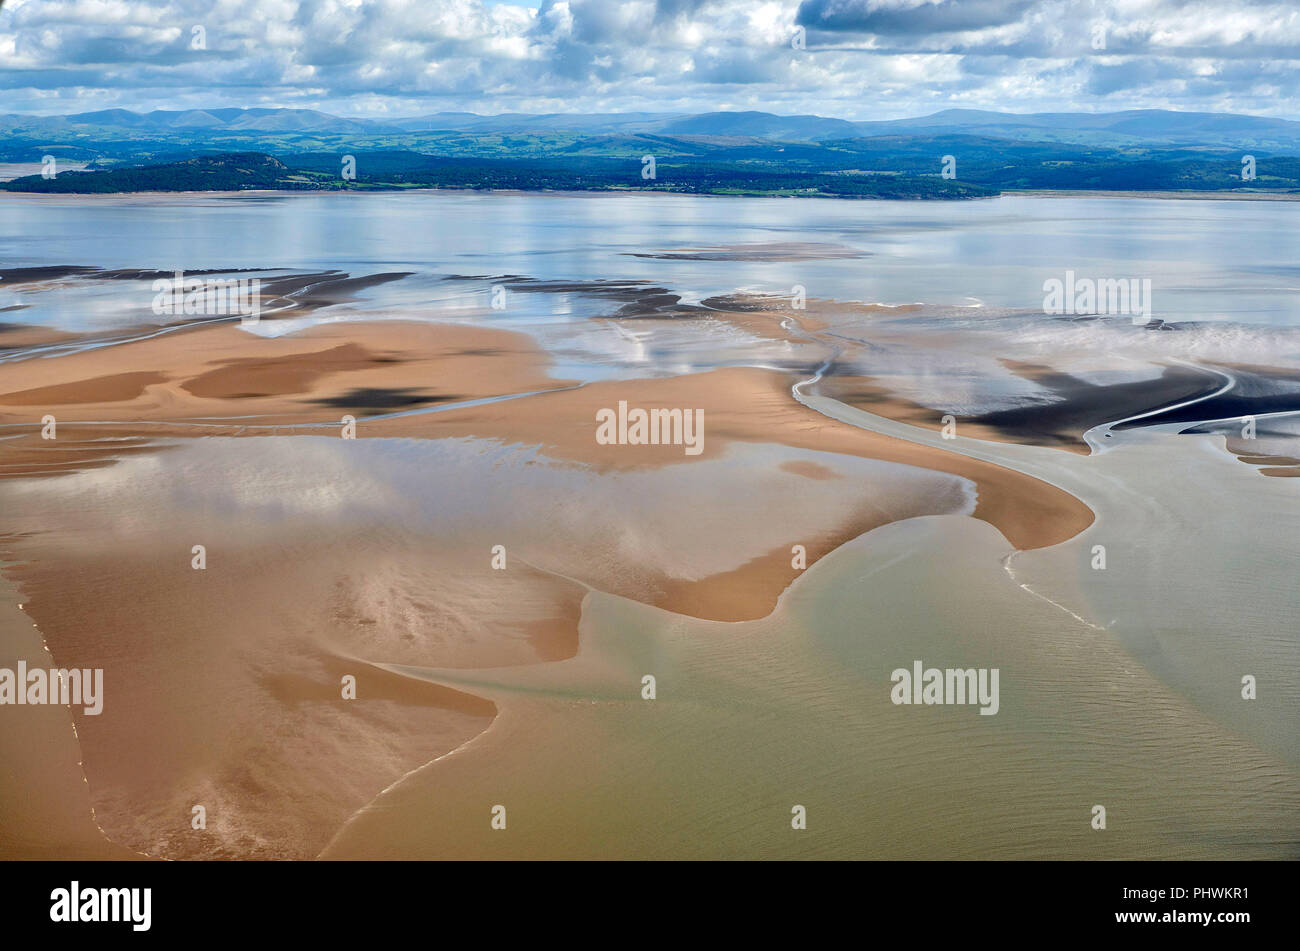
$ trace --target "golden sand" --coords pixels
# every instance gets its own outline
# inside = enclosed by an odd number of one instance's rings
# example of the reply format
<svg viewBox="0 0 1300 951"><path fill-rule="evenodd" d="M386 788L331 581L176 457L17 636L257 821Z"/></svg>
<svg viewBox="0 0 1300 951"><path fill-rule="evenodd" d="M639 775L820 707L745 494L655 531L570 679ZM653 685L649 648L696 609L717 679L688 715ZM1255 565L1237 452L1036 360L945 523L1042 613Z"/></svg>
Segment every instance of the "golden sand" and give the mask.
<svg viewBox="0 0 1300 951"><path fill-rule="evenodd" d="M862 504L837 524L814 526L780 516L789 539L729 569L696 578L651 561L609 567L598 542L539 567L517 562L508 579L484 581L463 564L485 565L486 545L466 554L453 541L405 538L317 535L311 523L291 523L272 545L251 537L238 523L214 527L213 564L197 585L185 545L160 557L159 542L125 534L116 548L91 548L76 512L51 512L39 530L4 538L0 551L54 657L115 670L112 714L77 724L98 821L112 841L155 856L310 857L318 852L342 823L387 785L481 732L494 716L493 704L445 687L409 681L378 668L376 662L482 667L573 656L585 579L600 574L604 589L680 614L722 622L766 617L801 569L792 565L791 545L805 545L808 566L847 541L890 520L890 514ZM459 437L530 448L560 465L595 474L663 473L722 459L733 446L774 445L830 457L781 459L771 465L808 492L829 498L872 488L849 483L831 461L835 456L879 460L970 479L978 489L975 517L991 524L1017 549L1055 545L1089 526L1094 515L1081 501L1049 484L987 462L865 431L823 416L792 398L798 375L769 369L728 368L664 379L598 382L579 387L548 375L549 357L524 335L494 329L404 322L331 323L277 338L256 337L234 326L212 326L5 368L0 419L23 435L0 442L0 475L18 478L82 471L161 449L158 440L200 436L331 435L343 414L356 416L356 437L436 440ZM704 410L704 452L690 457L678 446L605 447L594 440L597 411L624 401L637 405ZM345 674L358 676L363 715L340 715L332 701ZM529 397L383 419L371 414L537 391ZM197 801L215 816L211 835L192 836L187 816ZM422 604L394 604L398 590L426 591ZM41 439L41 417L57 417L57 439ZM286 816L294 790L319 790ZM171 694L152 677L181 671ZM419 574L388 586L384 573ZM48 795L74 797L51 779ZM396 626L409 616L420 622L404 632ZM907 513L925 514L923 497Z"/></svg>

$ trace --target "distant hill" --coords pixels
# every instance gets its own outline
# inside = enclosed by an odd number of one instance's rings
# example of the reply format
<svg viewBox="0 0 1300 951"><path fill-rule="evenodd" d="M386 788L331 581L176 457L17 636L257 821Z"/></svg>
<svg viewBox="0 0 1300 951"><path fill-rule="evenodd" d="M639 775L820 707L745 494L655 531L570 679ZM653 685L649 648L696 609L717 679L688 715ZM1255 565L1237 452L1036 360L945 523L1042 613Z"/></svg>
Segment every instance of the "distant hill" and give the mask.
<svg viewBox="0 0 1300 951"><path fill-rule="evenodd" d="M1018 116L956 109L923 118L870 123L756 112L722 112L683 117L640 113L611 116L435 114L408 121L347 120L308 110L214 109L146 113L112 110L42 120L40 128L0 136L0 163L39 163L49 154L62 163L85 160L94 171L61 173L53 180L31 175L3 184L8 191L87 193L145 191L284 189L358 190L424 187L537 190L634 190L708 194L915 199L972 198L1019 190L1210 191L1300 194L1300 123L1255 117L1163 112ZM347 155L355 159L356 177L344 180L340 171ZM1255 178L1243 179L1243 155L1254 155ZM653 157L657 175L641 177L645 156ZM429 128L397 129L398 123Z"/></svg>
<svg viewBox="0 0 1300 951"><path fill-rule="evenodd" d="M93 172L66 171L48 179L36 174L0 183L0 189L21 192L93 194L149 191L227 191L313 187L301 176L297 176L280 161L270 156L254 153L236 153L203 157L167 164Z"/></svg>
<svg viewBox="0 0 1300 951"><path fill-rule="evenodd" d="M854 123L861 136L896 135L908 132L948 133L961 132L1026 141L1059 141L1110 147L1165 145L1258 148L1295 154L1300 148L1300 122L1257 116L1148 110L1090 114L1076 113L1012 114L971 110L946 110L922 118Z"/></svg>
<svg viewBox="0 0 1300 951"><path fill-rule="evenodd" d="M224 109L175 111L161 110L140 114L121 109L115 109L69 115L63 118L68 126L79 127L123 128L138 131L163 132L171 130L192 130L201 129L231 131L245 130L266 131L361 131L386 128L387 123L343 118L312 110L261 108L247 109L228 108Z"/></svg>
<svg viewBox="0 0 1300 951"><path fill-rule="evenodd" d="M278 136L309 136L321 141L352 137L376 147L410 147L419 134L457 132L476 135L648 135L734 137L804 142L912 134L971 134L1021 141L1065 142L1096 147L1194 147L1249 148L1300 155L1300 122L1260 116L1147 110L1106 113L1063 113L1017 114L956 108L906 120L854 121L810 115L783 116L759 111L712 112L690 115L651 113L477 115L459 111L404 118L348 118L308 109L218 108L137 113L118 108L63 116L0 115L0 149L11 161L30 160L30 149L20 157L10 155L16 145L79 147L122 153L121 143L152 150L184 144L238 144L264 151L278 151Z"/></svg>
<svg viewBox="0 0 1300 951"><path fill-rule="evenodd" d="M830 139L841 139L861 135L858 125L844 120L805 115L779 116L763 112L712 112L693 116L662 121L654 131L664 134L685 134L719 136L753 137L791 141L816 141Z"/></svg>
<svg viewBox="0 0 1300 951"><path fill-rule="evenodd" d="M665 159L654 178L643 178L640 159L566 155L539 159L442 157L394 150L356 154L356 179L342 179L339 155L334 152L297 154L280 159L250 152L199 157L176 162L93 172L64 172L49 180L36 174L0 183L0 191L87 194L160 191L234 191L252 189L291 189L364 190L433 187L454 189L644 191L696 194L912 199L949 199L987 197L997 192L975 183L946 180L937 175L843 175L808 167L808 162L794 168L784 161L727 161L718 157Z"/></svg>
<svg viewBox="0 0 1300 951"><path fill-rule="evenodd" d="M633 113L583 114L507 114L483 116L471 113L458 112L431 114L419 117L384 120L380 124L384 129L416 132L423 131L455 131L485 133L529 133L562 131L598 134L639 132L656 130L660 124L682 118L675 114Z"/></svg>

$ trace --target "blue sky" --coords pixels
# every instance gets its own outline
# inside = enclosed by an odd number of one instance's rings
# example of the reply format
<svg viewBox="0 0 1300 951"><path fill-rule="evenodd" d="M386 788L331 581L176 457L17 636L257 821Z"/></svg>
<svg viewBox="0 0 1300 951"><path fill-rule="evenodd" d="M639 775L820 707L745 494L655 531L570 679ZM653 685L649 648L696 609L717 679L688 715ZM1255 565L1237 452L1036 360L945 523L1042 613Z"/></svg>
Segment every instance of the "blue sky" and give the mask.
<svg viewBox="0 0 1300 951"><path fill-rule="evenodd" d="M136 109L290 106L357 116L413 115L441 111L503 112L763 110L865 119L910 116L955 107L1027 112L1153 108L1242 112L1296 118L1300 113L1300 3L1295 0L653 0L545 0L535 4L460 0L7 0L0 12L0 112L61 113L116 107Z"/></svg>

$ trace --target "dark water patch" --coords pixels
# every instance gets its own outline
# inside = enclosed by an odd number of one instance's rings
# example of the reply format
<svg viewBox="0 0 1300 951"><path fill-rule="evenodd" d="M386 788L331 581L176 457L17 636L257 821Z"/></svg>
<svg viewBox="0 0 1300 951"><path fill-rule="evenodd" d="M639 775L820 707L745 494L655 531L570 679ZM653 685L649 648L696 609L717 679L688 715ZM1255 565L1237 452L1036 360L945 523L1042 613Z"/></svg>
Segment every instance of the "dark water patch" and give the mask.
<svg viewBox="0 0 1300 951"><path fill-rule="evenodd" d="M1008 437L1035 442L1082 442L1082 434L1093 427L1113 420L1144 413L1156 408L1208 395L1223 385L1221 379L1209 371L1182 367L1166 367L1159 378L1111 384L1096 384L1047 366L1002 360L1003 365L1019 376L1032 380L1057 398L973 416L970 421L992 427Z"/></svg>
<svg viewBox="0 0 1300 951"><path fill-rule="evenodd" d="M465 397L455 394L429 394L410 388L363 387L352 389L342 394L310 401L315 404L338 409L361 409L374 411L368 415L398 410L415 406L459 400Z"/></svg>
<svg viewBox="0 0 1300 951"><path fill-rule="evenodd" d="M1224 368L1235 380L1234 385L1224 393L1188 406L1174 408L1142 419L1117 426L1117 430L1152 425L1175 423L1200 424L1207 420L1238 419L1249 416L1257 417L1273 413L1300 411L1300 373L1282 368L1248 368L1232 366ZM1197 424L1184 432L1209 432ZM1260 420L1258 425L1262 431L1267 425L1267 420Z"/></svg>
<svg viewBox="0 0 1300 951"><path fill-rule="evenodd" d="M0 281L9 284L37 283L95 272L98 268L87 266L69 266L65 265L4 269L0 269Z"/></svg>
<svg viewBox="0 0 1300 951"><path fill-rule="evenodd" d="M624 252L627 256L652 259L680 261L789 262L864 258L870 256L869 252L843 245L818 242L777 242L742 245L729 245L713 247L672 249L654 252Z"/></svg>

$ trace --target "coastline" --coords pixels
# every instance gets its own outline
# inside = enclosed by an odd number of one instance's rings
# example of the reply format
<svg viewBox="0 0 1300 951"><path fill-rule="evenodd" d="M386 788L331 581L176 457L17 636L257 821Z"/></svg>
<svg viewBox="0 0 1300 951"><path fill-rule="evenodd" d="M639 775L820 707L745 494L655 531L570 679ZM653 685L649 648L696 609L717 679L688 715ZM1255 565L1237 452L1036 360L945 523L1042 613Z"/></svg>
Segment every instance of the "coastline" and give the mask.
<svg viewBox="0 0 1300 951"><path fill-rule="evenodd" d="M450 194L487 194L516 197L531 196L596 198L612 195L637 195L764 200L797 200L918 203L984 201L1010 197L1051 198L1112 198L1225 201L1300 201L1300 192L1271 193L1259 192L1172 190L1006 189L989 195L913 198L870 196L759 193L749 194L628 187L590 190L576 189L503 189L472 187L422 186L394 187L311 189L257 189L197 191L47 192L26 192L0 189L0 197L17 196L24 198L79 200L94 199L237 197L241 196L286 198L301 196L419 193Z"/></svg>
<svg viewBox="0 0 1300 951"><path fill-rule="evenodd" d="M1134 198L1184 200L1290 201L1300 201L1300 192L1275 193L1263 192L1244 193L1235 191L1153 190L1115 191L1107 190L1025 190L1003 193L1003 195L1016 195L1028 197L1054 198Z"/></svg>

